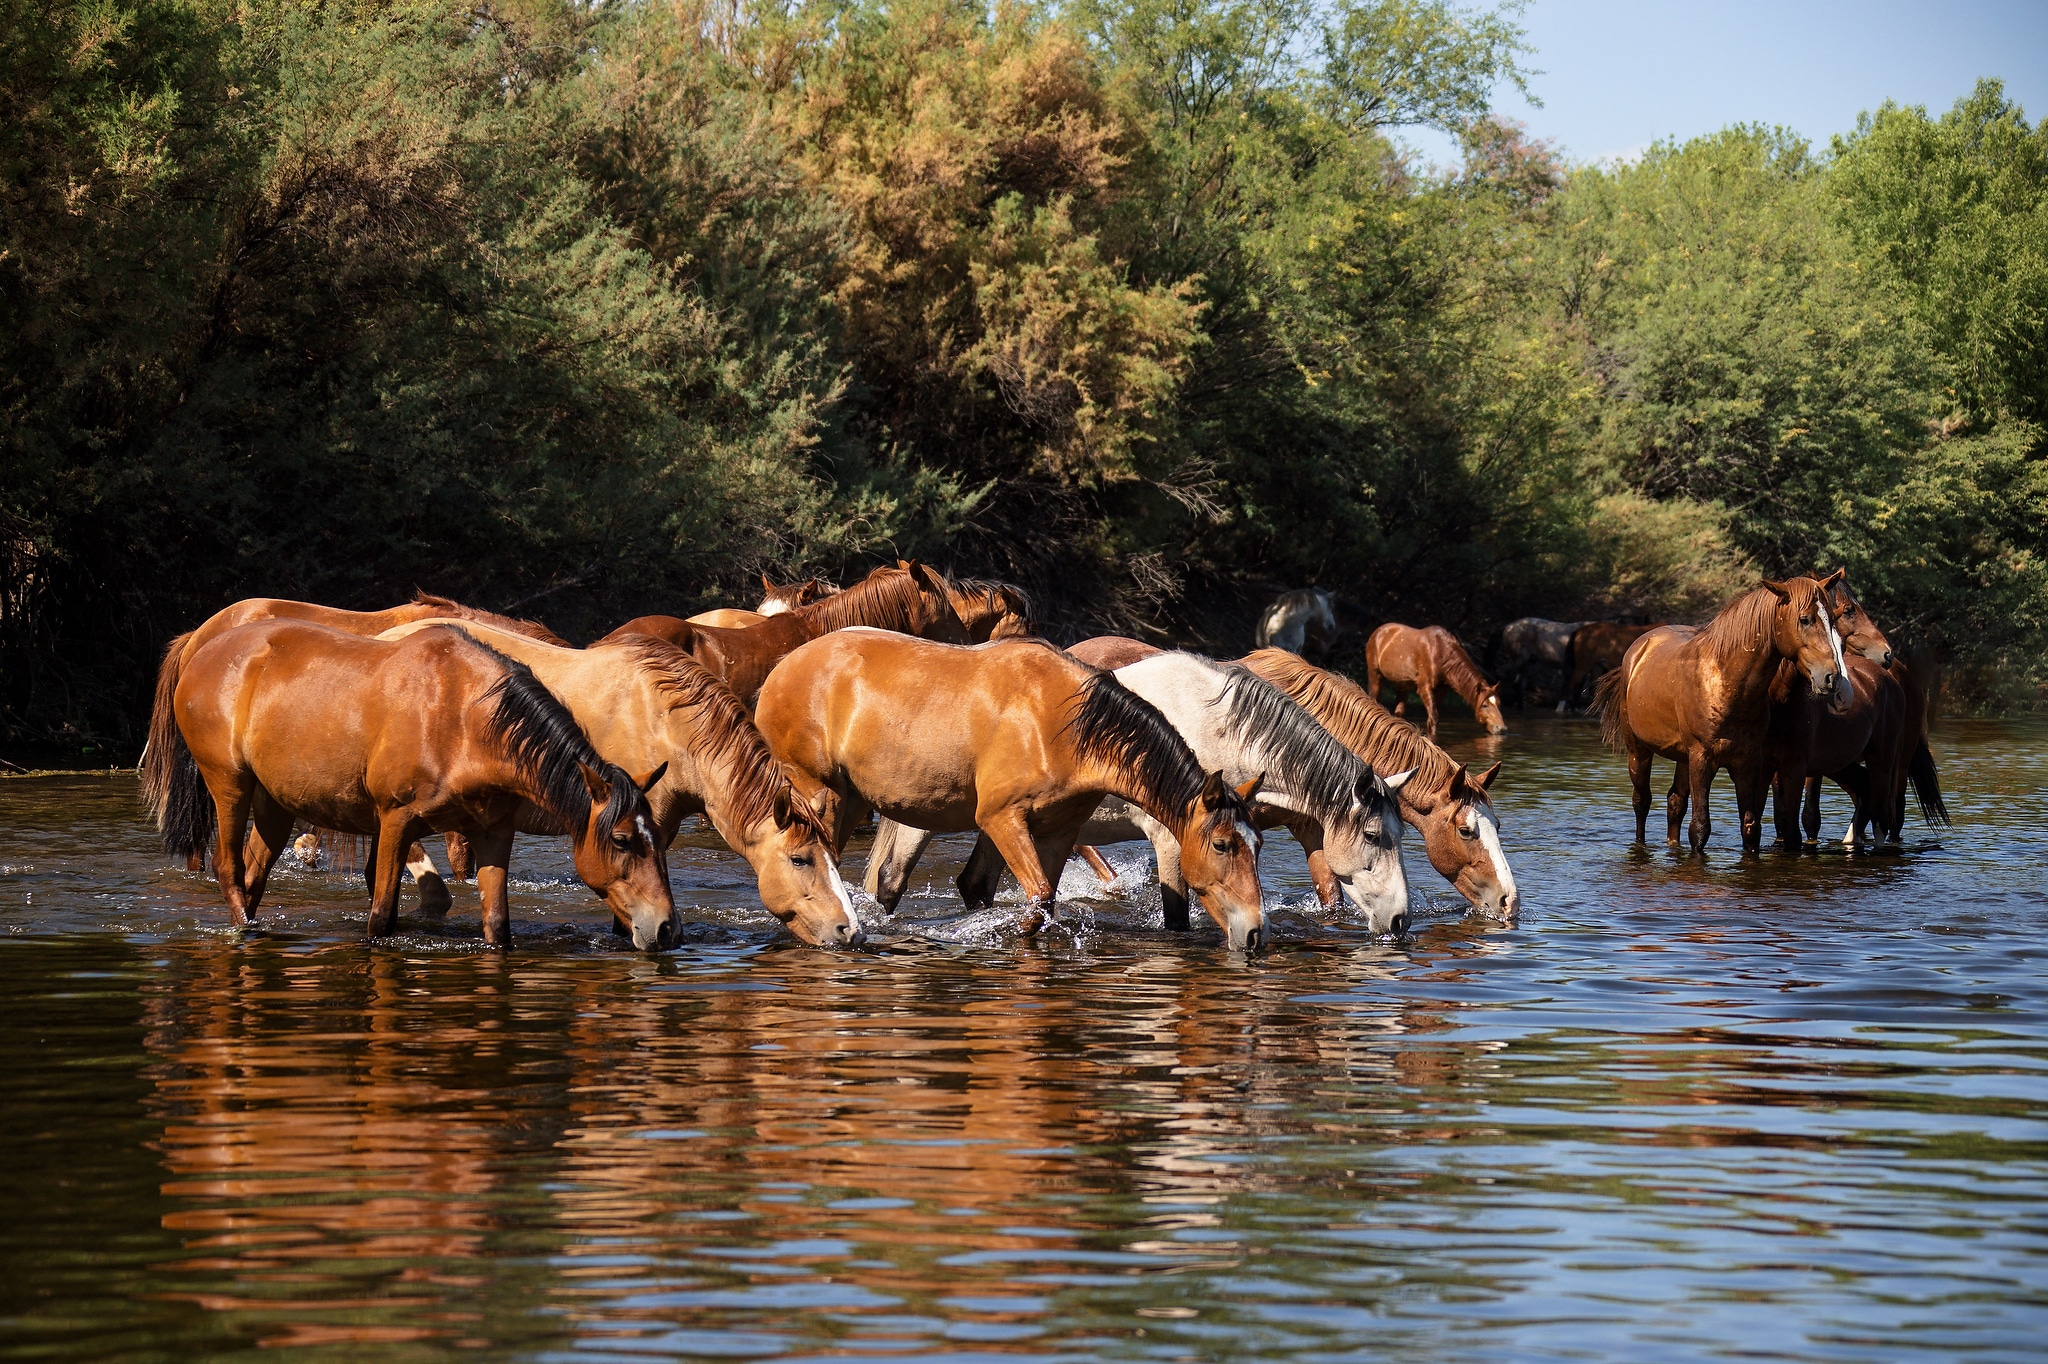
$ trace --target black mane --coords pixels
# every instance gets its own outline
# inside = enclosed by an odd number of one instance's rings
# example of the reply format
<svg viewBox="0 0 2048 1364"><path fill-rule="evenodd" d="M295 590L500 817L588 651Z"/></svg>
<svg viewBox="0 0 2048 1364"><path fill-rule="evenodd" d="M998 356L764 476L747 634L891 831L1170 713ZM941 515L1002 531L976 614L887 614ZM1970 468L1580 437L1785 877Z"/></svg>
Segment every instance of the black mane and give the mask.
<svg viewBox="0 0 2048 1364"><path fill-rule="evenodd" d="M581 830L590 816L591 798L579 768L586 765L601 774L610 786L610 797L597 822L597 835L607 839L619 823L633 818L642 796L632 776L599 756L571 712L525 666L465 634L465 638L500 664L506 674L485 693L483 700L496 700L488 722L492 734L503 744L508 756L537 784L540 806L573 833Z"/></svg>
<svg viewBox="0 0 2048 1364"><path fill-rule="evenodd" d="M1290 788L1303 797L1315 819L1326 827L1349 816L1354 797L1386 819L1399 818L1393 795L1379 775L1293 699L1240 664L1207 664L1225 673L1225 684L1212 704L1224 706L1228 720L1240 740L1265 752L1274 771L1287 773Z"/></svg>
<svg viewBox="0 0 2048 1364"><path fill-rule="evenodd" d="M1064 730L1072 734L1077 757L1123 767L1167 810L1185 814L1200 796L1207 776L1187 744L1157 708L1122 685L1108 672L1099 672L1084 684L1077 707Z"/></svg>

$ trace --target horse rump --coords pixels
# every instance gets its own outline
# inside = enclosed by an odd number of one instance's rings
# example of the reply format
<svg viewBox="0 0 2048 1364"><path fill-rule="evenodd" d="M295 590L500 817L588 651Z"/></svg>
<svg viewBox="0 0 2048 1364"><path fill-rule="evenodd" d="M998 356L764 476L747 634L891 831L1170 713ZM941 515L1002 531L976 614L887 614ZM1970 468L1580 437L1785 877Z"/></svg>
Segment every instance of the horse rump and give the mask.
<svg viewBox="0 0 2048 1364"><path fill-rule="evenodd" d="M1599 713L1602 741L1616 752L1626 752L1628 729L1627 720L1626 683L1623 668L1616 667L1601 675L1595 686L1592 708Z"/></svg>
<svg viewBox="0 0 2048 1364"><path fill-rule="evenodd" d="M169 641L159 670L145 752L141 764L141 790L145 803L156 823L166 852L189 860L202 855L212 846L216 815L214 803L175 719L174 696L180 679L182 654L193 632L186 632Z"/></svg>

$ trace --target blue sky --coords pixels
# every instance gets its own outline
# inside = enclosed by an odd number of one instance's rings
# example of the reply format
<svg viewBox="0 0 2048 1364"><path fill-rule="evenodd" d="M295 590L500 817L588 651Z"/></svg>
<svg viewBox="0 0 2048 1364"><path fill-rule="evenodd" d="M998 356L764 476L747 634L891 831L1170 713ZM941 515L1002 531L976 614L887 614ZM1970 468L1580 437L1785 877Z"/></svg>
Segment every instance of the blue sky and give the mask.
<svg viewBox="0 0 2048 1364"><path fill-rule="evenodd" d="M2048 0L1858 0L1776 0L1699 0L1678 4L1667 0L1533 0L1520 18L1536 51L1525 63L1542 72L1530 85L1545 107L1532 109L1510 87L1496 93L1498 112L1529 124L1532 134L1556 140L1573 162L1634 155L1661 137L1688 138L1738 122L1782 123L1824 148L1830 133L1852 130L1857 115L1889 98L1940 113L1969 91L1979 76L1999 76L2033 123L2048 115ZM1455 160L1450 140L1412 130L1406 139L1433 162Z"/></svg>

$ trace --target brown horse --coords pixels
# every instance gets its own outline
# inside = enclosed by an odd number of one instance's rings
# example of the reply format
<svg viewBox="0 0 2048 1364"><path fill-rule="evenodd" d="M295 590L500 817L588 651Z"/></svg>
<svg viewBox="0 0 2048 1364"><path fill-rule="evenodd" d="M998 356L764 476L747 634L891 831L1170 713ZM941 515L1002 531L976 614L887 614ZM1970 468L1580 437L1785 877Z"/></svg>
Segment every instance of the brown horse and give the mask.
<svg viewBox="0 0 2048 1364"><path fill-rule="evenodd" d="M812 604L776 614L744 630L692 625L675 617L647 616L628 621L600 640L600 644L616 643L635 635L657 638L681 648L724 682L750 711L763 682L778 662L797 647L827 633L851 626L866 626L955 642L965 642L964 628L950 605L941 576L914 560L910 569L878 568L860 583Z"/></svg>
<svg viewBox="0 0 2048 1364"><path fill-rule="evenodd" d="M1513 920L1520 908L1519 892L1500 843L1498 822L1487 791L1500 770L1499 761L1476 777L1406 722L1396 719L1351 680L1311 664L1283 649L1261 649L1236 661L1290 697L1376 772L1414 772L1396 792L1404 821L1423 835L1431 864L1482 913ZM1164 651L1126 637L1102 636L1072 646L1067 652L1084 664L1114 670ZM1324 906L1335 904L1341 892L1320 851L1309 851L1308 864ZM1117 879L1093 848L1082 848L1082 855L1106 882Z"/></svg>
<svg viewBox="0 0 2048 1364"><path fill-rule="evenodd" d="M951 833L980 828L1025 889L1036 920L1051 915L1057 882L1081 827L1105 794L1121 796L1167 827L1182 848L1184 877L1237 951L1263 943L1264 916L1257 870L1259 840L1250 823L1256 780L1235 791L1201 766L1160 712L1105 675L1036 640L1005 640L971 648L937 644L876 630L848 630L816 640L789 654L761 690L757 720L772 749L832 825L839 847L871 810L917 829Z"/></svg>
<svg viewBox="0 0 2048 1364"><path fill-rule="evenodd" d="M174 782L158 817L177 847L215 836L215 871L236 925L251 923L295 819L373 838L371 938L393 930L406 848L428 830L462 832L476 849L485 940L503 949L512 941L505 882L517 811L523 802L539 807L570 833L576 870L643 950L665 950L680 936L661 843L654 835L643 790L665 775L660 769L637 779L597 755L568 711L526 669L453 629L430 630L402 641L370 640L297 620L256 621L221 634L187 658L174 695Z"/></svg>
<svg viewBox="0 0 2048 1364"><path fill-rule="evenodd" d="M1781 661L1772 684L1769 729L1773 768L1773 812L1779 843L1790 848L1800 847L1802 824L1806 843L1818 841L1821 778L1834 777L1850 794L1855 808L1848 841L1853 844L1864 823L1875 818L1883 835L1891 834L1891 794L1904 792L1908 752L1901 751L1907 701L1903 685L1887 671L1895 656L1889 641L1851 593L1842 570L1829 580L1828 599L1849 667L1851 701L1839 712L1814 697L1794 664ZM1870 803L1873 786L1885 806L1881 812Z"/></svg>
<svg viewBox="0 0 2048 1364"><path fill-rule="evenodd" d="M1580 626L1572 637L1569 646L1570 659L1565 686L1557 706L1557 714L1567 714L1584 681L1590 677L1595 679L1619 666L1629 646L1657 625L1639 625L1594 621Z"/></svg>
<svg viewBox="0 0 2048 1364"><path fill-rule="evenodd" d="M666 848L685 817L702 814L755 871L763 905L802 940L818 946L850 946L862 936L823 824L791 784L731 692L680 649L647 637L581 650L559 648L472 622L444 622L525 666L566 705L604 758L634 771L662 764L666 775L646 793L657 837ZM539 809L521 810L521 832L562 833ZM416 623L388 633L389 639L433 627Z"/></svg>
<svg viewBox="0 0 2048 1364"><path fill-rule="evenodd" d="M1707 801L1715 773L1728 766L1735 785L1744 847L1754 851L1761 843L1763 799L1771 774L1768 728L1769 691L1780 660L1792 660L1806 675L1812 691L1840 713L1852 698L1841 644L1827 594L1841 574L1822 582L1804 578L1769 581L1731 601L1705 628L1663 626L1647 632L1626 651L1622 666L1604 676L1595 692L1605 740L1628 758L1639 842L1645 838L1652 757L1670 757L1677 766L1667 804L1667 840L1675 845L1689 799L1693 806L1689 843L1695 853L1703 852L1712 825Z"/></svg>
<svg viewBox="0 0 2048 1364"><path fill-rule="evenodd" d="M1433 741L1437 731L1437 690L1446 685L1459 693L1491 735L1507 732L1498 703L1498 685L1489 683L1451 633L1439 626L1419 628L1390 623L1376 629L1366 644L1367 694L1377 700L1383 679L1393 684L1398 702L1393 714L1405 714L1405 694L1410 687L1421 695L1427 719L1426 733Z"/></svg>
<svg viewBox="0 0 2048 1364"><path fill-rule="evenodd" d="M186 660L218 635L251 622L276 619L300 620L368 638L408 622L444 618L471 620L568 648L566 642L539 623L482 611L442 597L417 591L411 603L383 610L360 612L285 599L247 598L215 613L194 630L173 638L166 648L158 676L150 731L140 767L143 797L152 809L164 810L170 785L176 778L168 754L176 731L170 703ZM450 902L447 888L424 855L416 852L409 862L420 888L423 909L444 911ZM458 834L446 839L451 872L459 880L471 875L470 850ZM199 871L205 850L196 847L189 855L188 870Z"/></svg>

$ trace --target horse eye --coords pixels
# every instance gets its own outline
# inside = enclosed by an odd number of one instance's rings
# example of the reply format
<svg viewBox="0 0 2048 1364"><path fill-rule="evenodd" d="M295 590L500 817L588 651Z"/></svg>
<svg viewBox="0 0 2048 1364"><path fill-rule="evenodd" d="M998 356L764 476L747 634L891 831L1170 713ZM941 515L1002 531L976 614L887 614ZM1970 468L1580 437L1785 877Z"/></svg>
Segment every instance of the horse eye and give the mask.
<svg viewBox="0 0 2048 1364"><path fill-rule="evenodd" d="M622 851L630 851L633 844L632 836L624 834L615 834L612 841L615 847Z"/></svg>
<svg viewBox="0 0 2048 1364"><path fill-rule="evenodd" d="M1814 618L1811 614L1805 614L1799 618L1801 626L1810 626L1813 622Z"/></svg>
<svg viewBox="0 0 2048 1364"><path fill-rule="evenodd" d="M1212 849L1219 854L1227 854L1230 850L1228 842L1222 839L1217 839L1212 842Z"/></svg>
<svg viewBox="0 0 2048 1364"><path fill-rule="evenodd" d="M795 855L790 858L791 865L796 868L803 869L809 868L812 864L812 858L808 855Z"/></svg>
<svg viewBox="0 0 2048 1364"><path fill-rule="evenodd" d="M1461 837L1468 839L1475 839L1479 836L1476 830L1468 826L1460 825L1457 830Z"/></svg>

